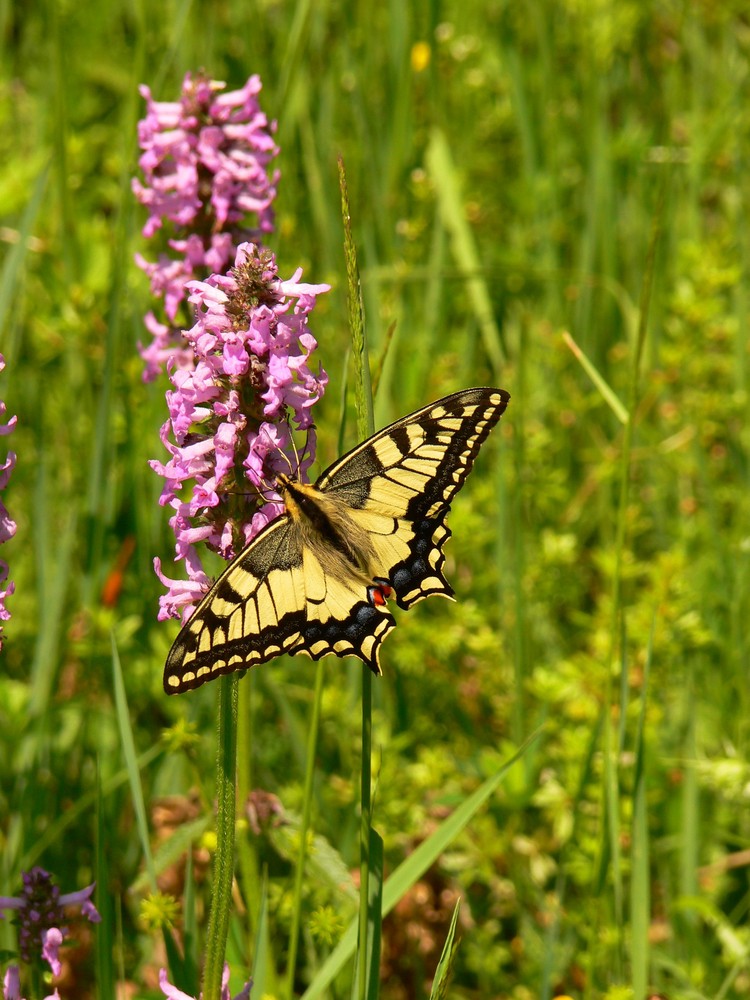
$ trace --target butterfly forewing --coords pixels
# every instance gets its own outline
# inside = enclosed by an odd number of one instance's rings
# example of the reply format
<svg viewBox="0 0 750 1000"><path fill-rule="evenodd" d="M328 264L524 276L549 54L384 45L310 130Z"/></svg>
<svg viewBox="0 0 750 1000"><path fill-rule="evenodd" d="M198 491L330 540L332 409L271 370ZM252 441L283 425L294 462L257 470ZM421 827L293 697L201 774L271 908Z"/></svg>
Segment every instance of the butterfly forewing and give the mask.
<svg viewBox="0 0 750 1000"><path fill-rule="evenodd" d="M353 509L353 517L367 527L388 571L384 576L392 587L398 604L405 608L430 595L451 597L453 592L442 573L444 558L442 547L451 534L445 522L451 500L464 483L482 443L505 410L510 397L504 390L479 388L462 391L427 406L380 431L330 467L315 484L323 491L345 498Z"/></svg>
<svg viewBox="0 0 750 1000"><path fill-rule="evenodd" d="M356 508L376 494L381 504L403 516L429 513L431 505L447 505L463 483L483 442L504 411L510 398L505 390L477 388L455 393L397 421L376 434L341 458L322 474L316 484L319 489L344 496Z"/></svg>
<svg viewBox="0 0 750 1000"><path fill-rule="evenodd" d="M200 685L213 677L268 660L293 646L305 624L305 591L302 575L302 552L296 544L294 526L286 515L282 515L265 529L219 577L177 637L169 653L164 674L164 686L167 693L177 693Z"/></svg>
<svg viewBox="0 0 750 1000"><path fill-rule="evenodd" d="M366 543L369 561L375 563L372 579L357 579L334 530L329 537L303 528L303 510L292 504L289 512L267 526L221 575L180 632L168 656L164 679L165 691L175 693L193 688L216 676L264 662L284 652L302 652L317 659L328 653L358 656L378 674L380 645L396 623L383 601L392 595L404 609L430 595L453 596L443 573L443 546L451 534L445 522L452 498L461 487L484 440L505 409L510 397L504 390L481 388L458 392L397 421L343 456L321 475L314 487L299 487L305 502L326 517L326 497L338 516Z"/></svg>

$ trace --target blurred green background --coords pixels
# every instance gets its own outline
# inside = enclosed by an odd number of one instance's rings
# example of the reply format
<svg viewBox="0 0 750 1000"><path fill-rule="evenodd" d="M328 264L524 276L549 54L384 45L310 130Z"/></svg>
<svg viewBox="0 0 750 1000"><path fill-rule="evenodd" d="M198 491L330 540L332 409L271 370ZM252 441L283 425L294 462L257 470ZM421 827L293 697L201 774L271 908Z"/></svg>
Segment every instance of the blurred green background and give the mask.
<svg viewBox="0 0 750 1000"><path fill-rule="evenodd" d="M285 277L301 265L307 281L332 283L310 323L332 383L317 413L323 466L355 439L346 388L345 279L336 156L346 161L373 364L384 362L375 411L379 425L463 385L498 384L512 393L510 408L455 506L447 571L459 603L425 602L407 616L383 650L384 678L377 683L375 819L391 870L541 723L545 731L499 791L386 922L382 996L391 1000L426 997L454 900L464 899L451 997L644 997L651 988L672 998L743 997L750 993L750 880L748 404L749 15L746 3L586 0L465 3L80 3L0 4L0 349L7 361L0 390L19 426L4 442L19 456L5 499L19 530L2 551L16 584L0 662L0 894L17 892L22 868L41 862L67 890L99 877L98 900L115 958L108 977L95 973L86 938L67 966L77 997L106 996L116 978L144 998L164 957L138 918L142 857L113 708L111 635L119 650L154 842L211 808L215 686L167 701L160 676L177 623L158 624L154 555L168 563L173 548L148 458L160 458L165 384L143 385L137 346L150 302L146 279L133 264L144 216L131 194L142 81L162 100L176 100L184 72L201 70L235 88L258 72L281 149L276 233L268 240ZM299 657L264 666L252 676L252 784L278 797L291 815L299 806L313 670ZM357 866L358 663L327 661L314 826L344 869ZM357 907L333 877L309 878L301 990ZM269 826L244 832L269 874L269 925L283 965L293 852ZM202 899L207 845L201 841L194 862ZM253 956L235 931L236 964ZM176 868L167 891L182 891Z"/></svg>

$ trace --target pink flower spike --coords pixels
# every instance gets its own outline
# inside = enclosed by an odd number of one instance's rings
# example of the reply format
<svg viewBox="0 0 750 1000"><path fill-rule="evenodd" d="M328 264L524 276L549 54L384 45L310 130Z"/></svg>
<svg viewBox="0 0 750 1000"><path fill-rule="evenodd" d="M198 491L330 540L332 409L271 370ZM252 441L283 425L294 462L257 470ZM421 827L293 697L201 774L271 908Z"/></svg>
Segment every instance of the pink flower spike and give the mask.
<svg viewBox="0 0 750 1000"><path fill-rule="evenodd" d="M59 975L61 968L59 949L68 933L65 923L64 906L80 905L83 915L93 922L101 920L90 898L94 889L94 884L62 897L49 872L37 866L22 874L23 889L19 897L0 897L0 909L18 911L19 947L21 958L28 963L41 959L49 963L54 975Z"/></svg>
<svg viewBox="0 0 750 1000"><path fill-rule="evenodd" d="M139 89L146 103L146 115L137 128L142 155L138 161L143 178L132 180L132 191L149 213L142 232L147 240L164 231L156 262L137 256L136 261L149 277L152 294L164 300L164 312L169 324L169 342L173 351L182 351L183 338L178 313L187 321L186 286L193 279L204 280L211 273L224 272L238 244L273 229L273 206L279 174L270 167L279 150L272 137L276 124L270 123L257 102L261 86L258 76L250 78L242 89L223 94L225 83L186 73L179 102L156 102L147 86ZM146 365L145 379L152 380L164 361L148 346L140 349Z"/></svg>
<svg viewBox="0 0 750 1000"><path fill-rule="evenodd" d="M308 327L317 294L328 285L300 285L298 270L292 283L280 281L274 255L248 242L238 247L234 266L229 273L189 282L190 302L196 306L195 324L185 335L194 359L194 369L174 369L170 376L173 387L167 394L170 417L160 436L170 456L168 462L151 461L151 466L164 480L160 503L175 510L169 522L175 534L177 560L186 559L189 582L167 578L156 561L156 572L169 591L160 600L159 620L171 616L186 619L209 586L195 548L201 541L224 558L232 559L257 532L284 509L273 495L273 485L280 471L304 475L314 460L315 442L311 409L324 392L328 378L323 370L313 371L309 363L317 344ZM301 459L292 439L291 427L308 431ZM284 295L286 288L306 288L303 296Z"/></svg>

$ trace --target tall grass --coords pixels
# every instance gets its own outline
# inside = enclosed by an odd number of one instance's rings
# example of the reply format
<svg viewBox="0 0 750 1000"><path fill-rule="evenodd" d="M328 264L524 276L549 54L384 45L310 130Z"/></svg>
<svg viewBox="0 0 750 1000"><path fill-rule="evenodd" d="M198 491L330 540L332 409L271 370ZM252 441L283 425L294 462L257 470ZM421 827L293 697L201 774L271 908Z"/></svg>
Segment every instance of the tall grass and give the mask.
<svg viewBox="0 0 750 1000"><path fill-rule="evenodd" d="M167 701L160 675L174 629L155 621L158 586L150 562L172 551L150 457L159 457L164 387L142 385L136 345L149 301L143 278L131 265L141 221L130 194L141 79L171 100L185 71L200 68L235 85L258 71L282 149L276 249L282 274L302 265L311 281L331 281L335 292L316 309L315 331L332 385L319 411L320 453L325 463L360 436L346 385L348 334L337 155L346 163L373 370L378 369L376 426L460 386L497 383L512 392L511 406L452 511L448 568L459 602L426 602L405 617L384 648L385 677L373 684L373 823L383 840L381 997L426 997L460 896L452 990L458 996L642 996L648 988L676 997L742 996L750 985L747 864L749 543L748 374L748 32L740 5L656 7L646 3L419 6L300 4L60 5L1 11L0 348L7 362L0 393L20 422L7 442L20 458L4 499L20 527L3 552L16 584L0 662L0 896L18 892L21 868L41 862L67 890L96 877L106 925L71 958L75 995L110 997L123 976L144 996L166 958L162 937L138 922L149 856L160 885L179 896L184 914L176 938L196 960L202 955L212 806L216 685ZM315 768L304 781L317 670L298 658L266 665L241 682L237 877L227 943L235 984L252 967L257 990L341 997L352 989L359 845L360 667L324 660ZM295 893L296 834L309 810L308 857ZM180 829L192 831L191 874L176 862ZM541 723L544 732L513 769L500 771ZM288 941L296 921L300 928L296 969L288 972ZM272 795L275 811L258 820L256 789ZM12 925L0 920L0 947L14 949ZM112 639L123 674L120 693L112 680ZM662 230L653 256L648 249L656 218ZM646 326L640 292L652 287Z"/></svg>

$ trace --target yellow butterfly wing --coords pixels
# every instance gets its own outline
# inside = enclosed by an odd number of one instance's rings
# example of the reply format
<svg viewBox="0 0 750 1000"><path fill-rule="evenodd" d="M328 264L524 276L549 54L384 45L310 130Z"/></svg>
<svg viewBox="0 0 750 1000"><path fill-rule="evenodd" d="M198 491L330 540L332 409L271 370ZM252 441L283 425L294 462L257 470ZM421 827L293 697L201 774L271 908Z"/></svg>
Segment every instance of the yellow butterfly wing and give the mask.
<svg viewBox="0 0 750 1000"><path fill-rule="evenodd" d="M387 571L382 574L393 589L396 602L404 609L432 594L450 597L454 594L441 572L444 561L442 548L451 533L444 521L452 500L465 481L481 445L506 408L510 395L502 389L480 388L460 391L425 407L385 428L336 462L320 478L315 485L324 493L344 499L351 509L350 516L367 529Z"/></svg>
<svg viewBox="0 0 750 1000"><path fill-rule="evenodd" d="M499 389L469 389L449 396L395 422L349 452L325 471L313 487L279 477L288 512L266 527L219 577L176 638L168 657L163 681L166 693L178 693L195 687L216 676L262 663L284 652L306 654L316 659L328 653L358 656L379 674L379 649L385 637L396 624L384 601L392 595L404 609L432 594L451 597L453 592L442 574L444 542L451 536L445 520L452 499L467 477L480 446L505 409L510 395Z"/></svg>

